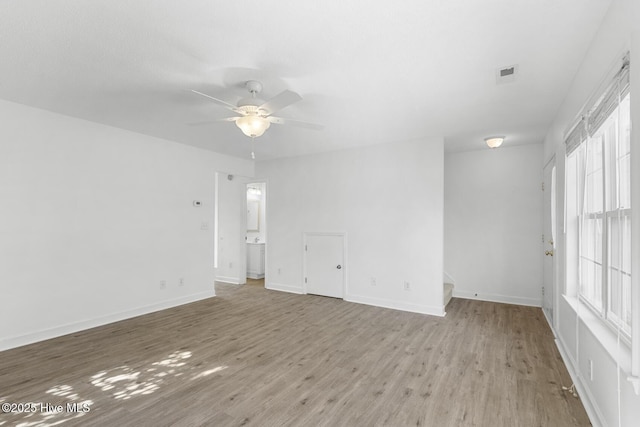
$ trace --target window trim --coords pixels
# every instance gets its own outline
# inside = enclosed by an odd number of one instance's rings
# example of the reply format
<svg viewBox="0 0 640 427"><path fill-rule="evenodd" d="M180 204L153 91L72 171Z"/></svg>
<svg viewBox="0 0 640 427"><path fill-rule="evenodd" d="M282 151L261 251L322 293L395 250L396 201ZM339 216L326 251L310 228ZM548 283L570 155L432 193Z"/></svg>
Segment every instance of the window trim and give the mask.
<svg viewBox="0 0 640 427"><path fill-rule="evenodd" d="M598 111L597 127L593 125L588 114L581 117L579 122L572 127L565 140L567 145L566 158L580 154L579 150L584 150L582 160L584 167L588 167L589 144L594 144L602 152L601 163L592 171L586 170L576 190L579 196L581 192L579 186L583 187L582 192L586 192L587 177L601 169L602 190L600 212L578 212L577 242L578 282L575 290L577 299L610 329L619 333L622 340L631 346L633 314L629 324L611 309L610 300L611 287L610 272L610 244L609 239L610 218L631 217L631 207L618 208L619 200L613 201L608 200L610 193L608 185L612 185L609 181L611 172L616 178L615 184L616 188L620 185L618 174L618 161L627 155L619 156L617 149L620 121L619 116L613 118L615 128L616 142L615 153L610 153L611 148L605 135L609 130L605 129L602 134L597 135L621 104L617 102L615 108L612 108L612 98L623 99L630 95L628 83L628 62L621 71L624 79L623 84L612 83L607 90L611 91L622 88L615 93L621 97L613 97L610 93L606 93L599 100L606 100L606 108L596 105L591 111ZM597 256L593 259L583 256L583 244L584 240L583 227L587 219L602 221L602 232L600 246L601 255L600 263ZM582 265L586 260L600 266L600 281L601 285L600 294L601 308L583 292ZM608 116L602 117L602 111L607 111ZM631 306L631 313L638 308ZM577 159L576 164L580 164L581 160ZM609 209L612 204L617 207ZM622 306L619 313L622 314ZM621 282L618 286L623 287Z"/></svg>

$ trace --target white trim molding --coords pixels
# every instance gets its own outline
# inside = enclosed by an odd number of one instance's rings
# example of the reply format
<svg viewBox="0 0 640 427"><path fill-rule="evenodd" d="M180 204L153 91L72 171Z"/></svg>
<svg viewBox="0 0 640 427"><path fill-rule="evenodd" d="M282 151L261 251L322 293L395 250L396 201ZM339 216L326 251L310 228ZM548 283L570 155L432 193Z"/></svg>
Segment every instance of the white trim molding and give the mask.
<svg viewBox="0 0 640 427"><path fill-rule="evenodd" d="M349 294L345 296L344 300L349 302L369 305L384 308L394 309L404 311L430 315L441 317L445 316L444 306L431 306L419 304L414 304L401 301L397 301L385 299L363 296Z"/></svg>
<svg viewBox="0 0 640 427"><path fill-rule="evenodd" d="M164 301L130 310L125 311L104 316L64 325L19 336L11 337L0 340L0 351L3 351L77 332L140 316L151 313L198 301L216 296L213 289L210 291L202 292Z"/></svg>
<svg viewBox="0 0 640 427"><path fill-rule="evenodd" d="M542 302L541 298L533 298L517 297L497 294L483 293L477 293L472 291L458 290L454 288L453 297L466 299L470 299L493 302L536 307L542 307Z"/></svg>
<svg viewBox="0 0 640 427"><path fill-rule="evenodd" d="M302 287L298 286L289 285L272 282L265 281L265 288L269 290L279 291L284 292L298 294L304 294L304 291Z"/></svg>
<svg viewBox="0 0 640 427"><path fill-rule="evenodd" d="M245 282L241 281L238 277L218 276L216 276L215 281L217 282L221 282L230 284L234 284L238 285L246 283L246 280Z"/></svg>
<svg viewBox="0 0 640 427"><path fill-rule="evenodd" d="M589 390L589 388L585 386L584 379L576 368L577 364L570 354L567 350L564 341L560 337L554 341L565 364L582 403L589 418L594 427L600 427L605 425L602 420L604 419L602 413L595 402L596 402Z"/></svg>

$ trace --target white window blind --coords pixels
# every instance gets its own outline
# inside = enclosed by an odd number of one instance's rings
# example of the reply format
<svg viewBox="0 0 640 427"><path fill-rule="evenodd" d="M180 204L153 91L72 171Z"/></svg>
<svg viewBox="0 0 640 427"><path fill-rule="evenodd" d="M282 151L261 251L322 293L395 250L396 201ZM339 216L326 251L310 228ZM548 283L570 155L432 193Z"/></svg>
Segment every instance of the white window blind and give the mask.
<svg viewBox="0 0 640 427"><path fill-rule="evenodd" d="M631 219L630 164L630 134L631 128L630 109L629 61L626 55L621 68L605 89L585 111L567 133L565 138L568 173L576 179L567 180L566 199L574 201L575 205L567 210L574 217L566 219L577 225L568 228L567 240L577 242L577 249L572 257L567 256L568 270L577 273L577 296L606 322L622 333L628 341L631 336Z"/></svg>
<svg viewBox="0 0 640 427"><path fill-rule="evenodd" d="M565 137L566 150L566 154L570 155L580 144L586 140L588 135L593 135L618 106L619 100L623 99L630 93L629 66L630 64L628 55L623 58L622 67L602 94L587 106L586 111L574 124L567 133Z"/></svg>

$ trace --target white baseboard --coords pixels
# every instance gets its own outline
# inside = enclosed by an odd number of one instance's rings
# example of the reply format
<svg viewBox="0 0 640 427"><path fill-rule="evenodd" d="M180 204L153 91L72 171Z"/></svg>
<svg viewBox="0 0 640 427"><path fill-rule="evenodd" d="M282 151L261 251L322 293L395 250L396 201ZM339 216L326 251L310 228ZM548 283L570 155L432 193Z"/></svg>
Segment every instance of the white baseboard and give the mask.
<svg viewBox="0 0 640 427"><path fill-rule="evenodd" d="M234 284L241 284L246 283L242 281L237 277L217 276L216 275L215 280L215 281L220 282Z"/></svg>
<svg viewBox="0 0 640 427"><path fill-rule="evenodd" d="M22 346L54 338L73 333L119 321L186 304L213 297L215 297L215 290L197 293L130 310L60 326L23 335L0 340L0 351L3 351Z"/></svg>
<svg viewBox="0 0 640 427"><path fill-rule="evenodd" d="M346 301L380 307L393 309L442 317L445 315L444 306L431 306L408 303L407 302L390 300L378 298L354 295L348 295L343 299Z"/></svg>
<svg viewBox="0 0 640 427"><path fill-rule="evenodd" d="M556 345L573 382L576 387L579 396L593 427L601 427L605 426L602 420L604 419L603 415L595 403L595 401L589 390L589 388L585 386L584 380L576 368L577 365L570 352L568 352L564 342L559 336L555 340Z"/></svg>
<svg viewBox="0 0 640 427"><path fill-rule="evenodd" d="M344 301L363 304L374 306L430 315L439 316L441 317L445 315L444 306L430 306L414 304L399 301L395 301L377 298L367 297L355 295L346 295ZM298 294L304 294L304 290L300 287L271 282L269 282L264 284L266 289L286 292Z"/></svg>
<svg viewBox="0 0 640 427"><path fill-rule="evenodd" d="M271 282L267 282L266 281L265 286L266 289L279 291L298 294L302 294L304 293L302 288L294 286L282 284Z"/></svg>
<svg viewBox="0 0 640 427"><path fill-rule="evenodd" d="M542 300L539 298L531 298L508 296L496 294L482 293L471 291L459 290L454 287L453 293L453 297L466 299L470 299L494 302L537 307L542 307Z"/></svg>
<svg viewBox="0 0 640 427"><path fill-rule="evenodd" d="M543 308L542 309L543 315L547 322L551 330L554 335L555 338L556 336L556 332L553 326L552 320L549 316L548 312Z"/></svg>

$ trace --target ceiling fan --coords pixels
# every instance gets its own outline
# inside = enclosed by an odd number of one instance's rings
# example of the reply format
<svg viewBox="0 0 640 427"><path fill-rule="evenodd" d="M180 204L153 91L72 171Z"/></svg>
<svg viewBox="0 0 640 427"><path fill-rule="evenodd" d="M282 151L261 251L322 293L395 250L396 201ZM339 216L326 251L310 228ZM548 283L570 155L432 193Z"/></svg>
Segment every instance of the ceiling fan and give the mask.
<svg viewBox="0 0 640 427"><path fill-rule="evenodd" d="M199 125L213 123L221 121L232 121L241 129L244 134L252 138L262 136L272 123L279 124L284 124L317 130L322 129L321 125L285 118L273 116L274 113L302 99L301 95L289 90L285 90L267 101L261 100L257 96L262 90L262 84L254 79L246 82L245 86L251 95L249 98L243 98L235 105L198 91L192 89L192 92L207 98L224 107L238 114L238 116L231 117L218 120L193 123L193 125Z"/></svg>

